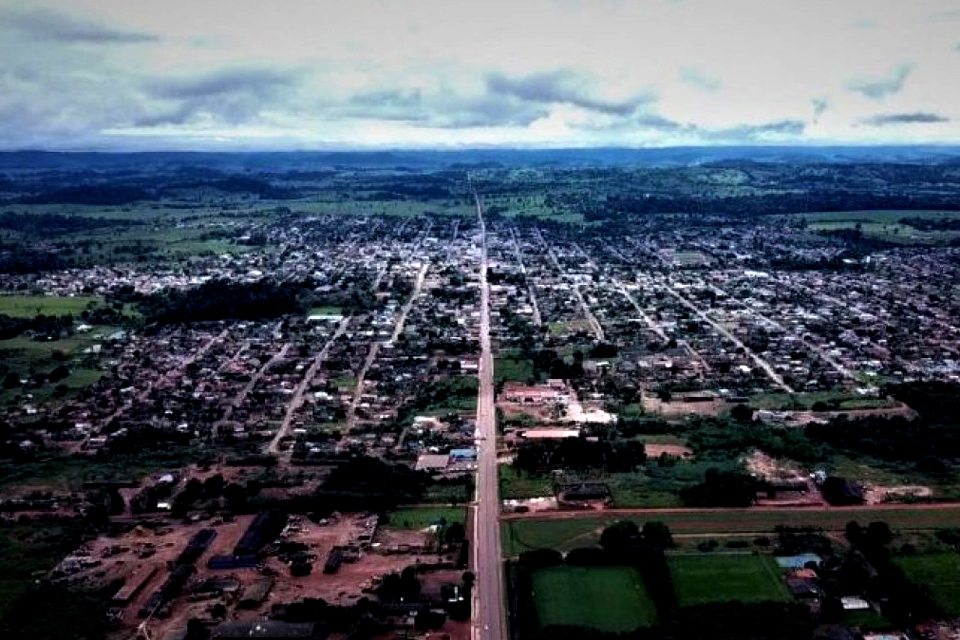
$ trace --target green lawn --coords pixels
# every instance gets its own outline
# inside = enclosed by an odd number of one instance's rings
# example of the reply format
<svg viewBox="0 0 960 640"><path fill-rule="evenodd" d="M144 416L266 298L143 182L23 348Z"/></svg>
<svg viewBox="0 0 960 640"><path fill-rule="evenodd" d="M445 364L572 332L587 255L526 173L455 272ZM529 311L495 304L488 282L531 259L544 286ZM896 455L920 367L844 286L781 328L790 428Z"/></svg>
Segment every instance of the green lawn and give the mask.
<svg viewBox="0 0 960 640"><path fill-rule="evenodd" d="M16 317L34 317L41 314L49 316L57 316L68 315L79 316L87 307L91 303L97 304L102 302L101 298L93 296L59 297L53 296L17 296L0 296L0 314Z"/></svg>
<svg viewBox="0 0 960 640"><path fill-rule="evenodd" d="M500 465L499 470L500 495L502 499L519 499L549 496L554 495L551 477L547 474L532 475L511 465Z"/></svg>
<svg viewBox="0 0 960 640"><path fill-rule="evenodd" d="M937 605L952 617L960 616L960 554L952 553L938 553L922 555L896 557L895 561L903 570L907 578L917 585L929 589Z"/></svg>
<svg viewBox="0 0 960 640"><path fill-rule="evenodd" d="M506 357L496 358L494 366L495 378L496 382L520 382L524 383L533 378L533 361L529 359Z"/></svg>
<svg viewBox="0 0 960 640"><path fill-rule="evenodd" d="M789 595L785 583L775 562L771 556L737 555L703 555L669 556L668 561L679 607L721 602L735 602L751 603L777 601L788 601Z"/></svg>
<svg viewBox="0 0 960 640"><path fill-rule="evenodd" d="M341 315L343 310L342 307L330 305L314 306L308 312L307 316L318 315Z"/></svg>
<svg viewBox="0 0 960 640"><path fill-rule="evenodd" d="M581 567L561 565L537 569L532 576L533 594L540 626L563 625L594 628L606 632L623 633L632 631L640 627L651 626L657 623L656 610L637 569L629 566L603 566Z"/></svg>
<svg viewBox="0 0 960 640"><path fill-rule="evenodd" d="M410 508L400 508L390 513L390 521L388 526L392 528L421 530L438 523L442 517L448 525L457 522L463 525L466 519L466 507L412 507Z"/></svg>

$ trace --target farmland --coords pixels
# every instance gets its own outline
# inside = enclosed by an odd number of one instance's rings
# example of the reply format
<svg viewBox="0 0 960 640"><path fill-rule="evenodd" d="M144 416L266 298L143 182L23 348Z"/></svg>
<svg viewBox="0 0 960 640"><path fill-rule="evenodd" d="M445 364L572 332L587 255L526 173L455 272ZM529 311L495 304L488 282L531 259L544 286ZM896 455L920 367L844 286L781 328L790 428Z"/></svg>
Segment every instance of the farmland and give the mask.
<svg viewBox="0 0 960 640"><path fill-rule="evenodd" d="M678 603L682 607L718 602L738 601L746 603L788 600L788 594L776 564L771 557L742 554L732 555L704 555L669 556L668 561Z"/></svg>
<svg viewBox="0 0 960 640"><path fill-rule="evenodd" d="M657 620L656 611L637 568L625 566L603 566L581 567L564 565L537 569L532 576L534 598L541 628L552 625L563 625L587 627L615 633L620 633L655 624Z"/></svg>

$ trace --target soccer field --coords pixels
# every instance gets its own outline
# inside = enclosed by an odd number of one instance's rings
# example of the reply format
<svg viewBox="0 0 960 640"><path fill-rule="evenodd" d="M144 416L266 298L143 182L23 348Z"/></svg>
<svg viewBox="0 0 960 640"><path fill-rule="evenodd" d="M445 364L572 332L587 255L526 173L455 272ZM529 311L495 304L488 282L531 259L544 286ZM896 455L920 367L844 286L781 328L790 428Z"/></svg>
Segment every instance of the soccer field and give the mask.
<svg viewBox="0 0 960 640"><path fill-rule="evenodd" d="M667 558L679 606L689 606L719 602L736 601L750 603L788 600L788 592L777 565L770 556L738 555L717 555L673 556Z"/></svg>
<svg viewBox="0 0 960 640"><path fill-rule="evenodd" d="M900 556L895 559L895 563L902 568L907 578L916 585L925 587L929 589L936 604L948 614L952 616L960 616L960 554L952 553L937 553L912 556Z"/></svg>
<svg viewBox="0 0 960 640"><path fill-rule="evenodd" d="M532 575L533 595L541 628L551 625L567 625L593 628L609 632L628 632L641 627L654 625L657 621L656 611L638 570L628 566L600 566L582 567L563 565L538 569Z"/></svg>

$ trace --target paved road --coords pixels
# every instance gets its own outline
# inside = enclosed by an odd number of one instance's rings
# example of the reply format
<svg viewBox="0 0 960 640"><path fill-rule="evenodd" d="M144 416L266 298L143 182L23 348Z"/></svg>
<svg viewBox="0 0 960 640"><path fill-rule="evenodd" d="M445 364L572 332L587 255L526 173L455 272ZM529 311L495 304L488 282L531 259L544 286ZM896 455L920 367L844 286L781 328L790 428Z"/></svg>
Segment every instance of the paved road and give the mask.
<svg viewBox="0 0 960 640"><path fill-rule="evenodd" d="M494 368L490 337L489 288L487 278L488 259L485 222L479 198L474 190L479 225L481 229L481 262L480 277L481 293L479 387L477 414L477 435L479 450L476 501L473 536L475 585L473 640L507 640L502 555L499 522L499 510L496 425L494 395Z"/></svg>

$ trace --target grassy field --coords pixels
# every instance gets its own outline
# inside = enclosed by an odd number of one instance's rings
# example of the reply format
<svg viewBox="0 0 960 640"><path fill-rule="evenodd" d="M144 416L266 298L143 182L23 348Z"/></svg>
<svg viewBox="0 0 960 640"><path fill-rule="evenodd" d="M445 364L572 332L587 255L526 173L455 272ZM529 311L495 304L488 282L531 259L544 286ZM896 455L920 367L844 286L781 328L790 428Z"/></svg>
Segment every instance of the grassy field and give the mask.
<svg viewBox="0 0 960 640"><path fill-rule="evenodd" d="M625 566L605 566L579 567L562 565L538 569L532 575L533 590L537 613L541 627L552 625L566 625L595 628L603 631L621 633L656 624L657 620L655 609L637 568Z"/></svg>
<svg viewBox="0 0 960 640"><path fill-rule="evenodd" d="M779 410L811 410L815 404L820 403L827 405L827 410L834 411L882 408L896 406L897 402L893 399L864 397L847 391L828 391L792 394L780 393L763 394L752 397L749 402L750 406L756 409Z"/></svg>
<svg viewBox="0 0 960 640"><path fill-rule="evenodd" d="M519 499L549 496L553 496L552 480L548 474L532 475L522 471L511 465L500 465L499 470L500 495L502 499Z"/></svg>
<svg viewBox="0 0 960 640"><path fill-rule="evenodd" d="M448 525L457 522L465 525L466 515L466 507L437 507L422 507L400 508L390 513L390 521L388 526L392 528L421 530L438 523L442 517Z"/></svg>
<svg viewBox="0 0 960 640"><path fill-rule="evenodd" d="M520 382L524 383L534 377L533 365L533 361L529 359L515 358L510 357L506 358L496 358L494 366L495 376L495 382Z"/></svg>
<svg viewBox="0 0 960 640"><path fill-rule="evenodd" d="M960 554L952 553L939 553L933 554L910 556L900 556L895 559L896 564L900 566L908 579L917 585L927 587L931 592L934 599L938 606L951 616L960 616Z"/></svg>
<svg viewBox="0 0 960 640"><path fill-rule="evenodd" d="M806 220L811 231L830 231L842 229L853 229L859 227L864 236L896 244L917 245L939 244L960 235L954 231L923 231L898 222L904 218L943 219L955 219L960 217L960 211L947 211L872 210L851 212L823 212L799 214L795 216Z"/></svg>
<svg viewBox="0 0 960 640"><path fill-rule="evenodd" d="M93 296L59 297L53 296L6 296L0 296L0 314L16 317L34 317L38 315L57 316L71 315L78 316L91 304L95 305L103 302L101 298Z"/></svg>
<svg viewBox="0 0 960 640"><path fill-rule="evenodd" d="M18 600L31 586L36 578L43 575L59 562L61 558L72 550L76 544L75 530L69 526L32 524L26 525L17 525L0 528L0 621L6 616Z"/></svg>
<svg viewBox="0 0 960 640"><path fill-rule="evenodd" d="M746 603L785 601L789 600L789 594L775 562L770 556L738 555L705 555L669 556L668 561L678 603L682 607L719 602L736 601Z"/></svg>
<svg viewBox="0 0 960 640"><path fill-rule="evenodd" d="M310 309L307 314L308 316L317 315L338 315L342 314L342 307L330 305L326 305L322 306L317 306Z"/></svg>
<svg viewBox="0 0 960 640"><path fill-rule="evenodd" d="M174 448L164 451L148 451L106 459L60 455L37 460L16 462L0 461L0 493L14 487L19 493L34 490L61 492L78 491L86 480L120 480L139 479L154 472L180 469L203 458L216 454L215 450L196 448Z"/></svg>
<svg viewBox="0 0 960 640"><path fill-rule="evenodd" d="M905 507L893 510L864 508L853 510L780 509L775 511L747 509L675 511L654 509L647 515L594 515L556 519L525 518L505 521L501 529L504 553L512 556L527 550L542 548L553 548L564 550L596 544L604 527L618 520L631 519L641 524L646 521L660 521L666 523L675 534L691 534L707 536L714 534L739 533L772 533L778 525L819 527L832 531L842 531L848 521L856 520L862 523L885 520L892 529L927 530L960 527L960 509L929 509Z"/></svg>

